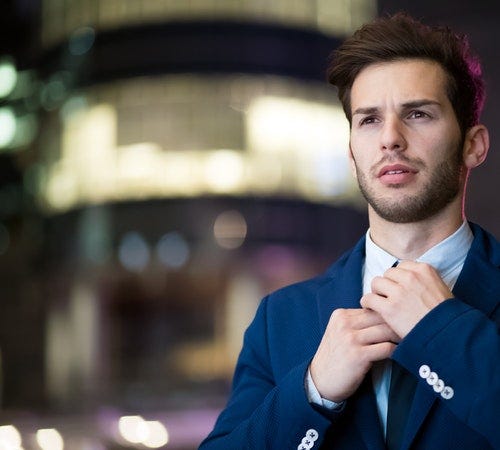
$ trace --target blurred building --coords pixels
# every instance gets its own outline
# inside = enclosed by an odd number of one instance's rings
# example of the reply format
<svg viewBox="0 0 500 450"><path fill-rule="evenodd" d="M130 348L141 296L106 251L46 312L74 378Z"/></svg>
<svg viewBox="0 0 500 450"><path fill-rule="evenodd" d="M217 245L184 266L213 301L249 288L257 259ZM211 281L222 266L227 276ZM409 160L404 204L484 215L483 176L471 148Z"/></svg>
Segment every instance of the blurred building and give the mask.
<svg viewBox="0 0 500 450"><path fill-rule="evenodd" d="M195 449L224 404L243 333L263 295L290 282L302 280L322 270L365 231L367 221L347 162L348 126L334 91L323 81L327 58L340 39L376 14L376 5L370 0L244 0L136 0L76 1L44 0L40 6L39 38L34 66L16 70L15 60L5 55L1 61L16 79L0 100L0 144L23 176L14 185L23 207L0 227L0 244L7 241L0 263L11 276L2 292L9 293L1 323L1 382L0 439L20 439L25 449L56 448L62 441L68 449L156 448ZM164 428L171 438L166 444Z"/></svg>

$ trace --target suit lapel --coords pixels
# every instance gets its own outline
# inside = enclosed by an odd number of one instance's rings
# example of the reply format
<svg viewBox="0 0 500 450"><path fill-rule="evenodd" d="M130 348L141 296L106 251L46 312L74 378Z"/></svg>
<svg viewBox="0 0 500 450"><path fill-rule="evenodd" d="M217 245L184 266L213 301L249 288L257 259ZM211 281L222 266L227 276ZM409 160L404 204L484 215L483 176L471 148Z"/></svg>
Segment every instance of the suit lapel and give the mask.
<svg viewBox="0 0 500 450"><path fill-rule="evenodd" d="M329 281L318 291L317 298L317 303L321 332L323 334L333 311L338 308L359 308L362 294L362 269L364 261L364 254L365 240L363 237L348 255L341 259L328 270L327 274Z"/></svg>
<svg viewBox="0 0 500 450"><path fill-rule="evenodd" d="M427 386L421 383L418 383L415 393L414 400L413 400L408 418L405 434L402 441L401 450L405 450L409 449L411 444L429 412L434 402L437 402L437 398Z"/></svg>

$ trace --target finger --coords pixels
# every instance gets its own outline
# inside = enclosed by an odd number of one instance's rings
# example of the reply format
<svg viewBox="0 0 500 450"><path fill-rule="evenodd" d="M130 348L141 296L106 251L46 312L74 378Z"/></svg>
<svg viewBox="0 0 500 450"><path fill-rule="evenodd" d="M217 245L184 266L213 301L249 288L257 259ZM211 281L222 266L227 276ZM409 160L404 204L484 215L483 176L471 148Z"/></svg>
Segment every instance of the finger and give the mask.
<svg viewBox="0 0 500 450"><path fill-rule="evenodd" d="M384 323L364 329L359 331L359 340L360 344L365 345L378 344L376 343L389 342L398 343L400 340L399 336L394 332L390 326Z"/></svg>
<svg viewBox="0 0 500 450"><path fill-rule="evenodd" d="M389 303L386 297L377 294L372 292L364 295L361 300L361 305L368 310L371 310L377 313L382 318L386 312L389 305Z"/></svg>
<svg viewBox="0 0 500 450"><path fill-rule="evenodd" d="M396 347L396 344L389 342L382 342L365 347L367 361L368 360L371 362L379 361L390 358Z"/></svg>
<svg viewBox="0 0 500 450"><path fill-rule="evenodd" d="M377 290L377 292L389 297L389 293L393 295L402 295L398 292L394 289L406 289L411 292L423 294L427 292L432 304L432 300L440 300L451 297L452 293L444 282L439 274L431 265L424 263L410 261L406 261L396 268L389 269L384 275L383 279L387 279L395 283L397 287L392 287L377 280L375 284L382 287Z"/></svg>
<svg viewBox="0 0 500 450"><path fill-rule="evenodd" d="M385 322L376 311L367 310L362 308L357 308L355 309L338 309L333 312L330 318L329 326L344 329L353 329L357 330L367 328L367 327L383 323Z"/></svg>
<svg viewBox="0 0 500 450"><path fill-rule="evenodd" d="M397 266L392 267L386 270L383 275L383 278L389 279L397 283L405 283L410 281L411 277L415 276L415 274L418 274L421 269L420 265L424 263L420 263L413 261L409 260L405 260L400 262Z"/></svg>
<svg viewBox="0 0 500 450"><path fill-rule="evenodd" d="M397 267L391 268L384 273L384 277L391 279L397 282L411 282L414 277L418 279L425 277L440 277L434 267L426 263L408 260L401 262Z"/></svg>
<svg viewBox="0 0 500 450"><path fill-rule="evenodd" d="M384 275L384 277L379 277L381 276L374 277L371 283L372 294L373 293L386 297L388 297L391 292L398 287L399 281L389 278Z"/></svg>

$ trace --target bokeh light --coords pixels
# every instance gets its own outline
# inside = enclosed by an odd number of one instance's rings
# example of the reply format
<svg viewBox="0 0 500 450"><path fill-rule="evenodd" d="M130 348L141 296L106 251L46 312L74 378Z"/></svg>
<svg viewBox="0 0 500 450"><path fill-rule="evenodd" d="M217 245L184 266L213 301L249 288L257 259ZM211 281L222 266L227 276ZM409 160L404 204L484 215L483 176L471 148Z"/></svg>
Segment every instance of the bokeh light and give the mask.
<svg viewBox="0 0 500 450"><path fill-rule="evenodd" d="M64 441L60 433L54 428L48 429L39 429L36 433L36 439L39 446L44 450L63 450L64 446Z"/></svg>
<svg viewBox="0 0 500 450"><path fill-rule="evenodd" d="M118 422L118 429L122 438L126 441L132 444L141 444L146 447L151 448L159 448L165 446L169 441L169 435L165 426L160 421L146 421L141 415L132 415L128 416L122 416Z"/></svg>
<svg viewBox="0 0 500 450"><path fill-rule="evenodd" d="M143 445L149 448L159 448L165 446L169 441L169 435L166 428L161 422L157 421L147 421L146 424L148 428L148 437L144 440L142 442Z"/></svg>
<svg viewBox="0 0 500 450"><path fill-rule="evenodd" d="M0 147L6 147L11 144L13 140L16 133L17 124L16 117L12 108L8 107L2 107L0 110Z"/></svg>
<svg viewBox="0 0 500 450"><path fill-rule="evenodd" d="M19 432L15 426L11 425L0 426L0 448L3 450L17 450L21 447L22 441L21 436Z"/></svg>
<svg viewBox="0 0 500 450"><path fill-rule="evenodd" d="M122 239L119 245L119 259L122 265L130 271L139 272L143 270L148 265L150 258L150 250L148 244L140 233L131 231L125 234Z"/></svg>
<svg viewBox="0 0 500 450"><path fill-rule="evenodd" d="M72 55L79 56L83 55L89 51L92 47L94 43L95 39L95 31L93 28L85 26L79 28L73 32L69 40L69 50Z"/></svg>
<svg viewBox="0 0 500 450"><path fill-rule="evenodd" d="M118 422L118 426L121 436L127 441L135 444L143 442L148 436L148 429L147 425L145 421L141 416L137 415L132 415L130 416L124 416L120 418Z"/></svg>
<svg viewBox="0 0 500 450"><path fill-rule="evenodd" d="M0 98L4 98L8 96L14 89L16 85L18 77L17 71L13 60L9 57L5 57L0 60Z"/></svg>
<svg viewBox="0 0 500 450"><path fill-rule="evenodd" d="M166 267L177 269L185 265L190 255L189 245L181 234L175 231L166 234L160 239L157 245L156 250L158 258Z"/></svg>
<svg viewBox="0 0 500 450"><path fill-rule="evenodd" d="M215 220L213 231L214 231L214 236L220 247L227 249L236 249L242 245L247 235L247 224L245 219L241 213L235 210L230 210L221 213Z"/></svg>

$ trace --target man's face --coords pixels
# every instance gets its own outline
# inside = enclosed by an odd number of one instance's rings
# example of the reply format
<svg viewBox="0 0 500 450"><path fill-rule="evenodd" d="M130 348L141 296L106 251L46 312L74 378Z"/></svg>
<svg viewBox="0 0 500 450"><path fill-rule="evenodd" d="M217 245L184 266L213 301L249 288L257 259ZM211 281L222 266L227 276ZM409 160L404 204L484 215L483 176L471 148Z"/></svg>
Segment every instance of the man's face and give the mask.
<svg viewBox="0 0 500 450"><path fill-rule="evenodd" d="M462 139L457 119L446 93L446 74L439 64L425 60L412 59L370 65L361 71L354 81L351 91L352 122L350 144L352 166L362 192L374 212L384 219L396 223L417 222L431 217L457 199L465 181L465 170L462 163Z"/></svg>

